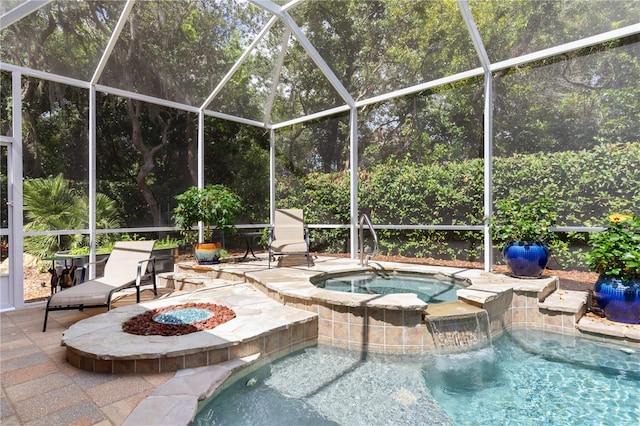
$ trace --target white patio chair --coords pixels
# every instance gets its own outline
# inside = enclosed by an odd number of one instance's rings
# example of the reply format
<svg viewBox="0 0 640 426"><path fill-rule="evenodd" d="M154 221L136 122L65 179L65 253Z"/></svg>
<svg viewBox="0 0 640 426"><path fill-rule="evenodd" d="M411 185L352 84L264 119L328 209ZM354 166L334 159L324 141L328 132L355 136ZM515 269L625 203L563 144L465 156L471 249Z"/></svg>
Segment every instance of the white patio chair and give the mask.
<svg viewBox="0 0 640 426"><path fill-rule="evenodd" d="M304 255L307 259L307 266L310 267L308 228L304 224L304 215L302 209L275 209L274 225L269 234L269 269L271 266L271 262L275 255Z"/></svg>
<svg viewBox="0 0 640 426"><path fill-rule="evenodd" d="M153 284L153 291L157 295L155 271L155 260L151 255L155 241L124 241L116 242L112 251L106 261L102 277L81 283L53 294L49 299L46 306L43 328L43 332L46 331L48 315L50 311L106 307L109 311L113 293L132 286L136 286L136 301L140 303L140 289L141 281L147 270L147 265L151 261L151 277Z"/></svg>

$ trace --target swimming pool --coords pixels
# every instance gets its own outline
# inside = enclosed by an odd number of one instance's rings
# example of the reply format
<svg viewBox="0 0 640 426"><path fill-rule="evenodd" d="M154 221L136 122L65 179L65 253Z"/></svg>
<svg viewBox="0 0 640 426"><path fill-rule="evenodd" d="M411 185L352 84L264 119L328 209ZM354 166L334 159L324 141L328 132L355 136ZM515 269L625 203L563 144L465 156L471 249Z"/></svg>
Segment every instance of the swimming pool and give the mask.
<svg viewBox="0 0 640 426"><path fill-rule="evenodd" d="M457 297L456 290L467 287L465 282L452 279L422 274L389 270L371 270L362 272L353 272L346 274L331 274L310 280L316 287L328 290L364 294L377 294L382 295L387 294L414 293L421 300L429 304L456 301Z"/></svg>
<svg viewBox="0 0 640 426"><path fill-rule="evenodd" d="M394 355L368 354L324 346L318 346L280 360L251 373L238 380L204 407L194 421L194 425L252 425L256 424L327 425L442 425L531 424L564 425L569 424L592 425L640 424L640 353L628 349L608 346L581 338L529 330L515 330L495 339L491 347L460 354L414 357Z"/></svg>

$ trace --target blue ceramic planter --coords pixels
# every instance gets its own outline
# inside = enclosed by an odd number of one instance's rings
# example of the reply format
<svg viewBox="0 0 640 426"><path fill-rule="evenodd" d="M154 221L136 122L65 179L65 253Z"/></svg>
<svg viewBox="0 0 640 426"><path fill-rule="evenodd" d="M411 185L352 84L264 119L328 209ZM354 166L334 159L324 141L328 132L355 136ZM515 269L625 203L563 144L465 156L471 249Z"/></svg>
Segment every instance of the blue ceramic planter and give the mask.
<svg viewBox="0 0 640 426"><path fill-rule="evenodd" d="M220 263L219 262L221 245L218 243L200 243L195 245L194 251L194 255L199 265L208 265Z"/></svg>
<svg viewBox="0 0 640 426"><path fill-rule="evenodd" d="M601 275L596 282L594 288L594 295L599 306L604 312L606 318L612 321L635 324L640 323L640 280L623 281L617 278L603 276Z"/></svg>
<svg viewBox="0 0 640 426"><path fill-rule="evenodd" d="M516 241L507 243L504 247L502 251L503 256L507 265L511 271L511 275L518 278L539 278L548 263L549 257L549 248L541 242L536 242Z"/></svg>

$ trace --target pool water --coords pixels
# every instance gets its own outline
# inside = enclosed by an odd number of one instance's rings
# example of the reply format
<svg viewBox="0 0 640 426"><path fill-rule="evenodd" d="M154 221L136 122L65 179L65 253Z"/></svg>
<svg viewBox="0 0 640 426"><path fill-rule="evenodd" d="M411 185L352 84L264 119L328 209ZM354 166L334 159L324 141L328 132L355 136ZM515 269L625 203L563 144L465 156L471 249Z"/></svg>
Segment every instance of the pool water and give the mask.
<svg viewBox="0 0 640 426"><path fill-rule="evenodd" d="M418 298L427 303L436 303L449 302L458 300L456 290L466 287L461 281L443 280L434 277L417 274L380 271L373 271L346 275L343 275L312 281L316 287L328 290L365 294L385 294L412 293L417 294Z"/></svg>
<svg viewBox="0 0 640 426"><path fill-rule="evenodd" d="M640 425L640 352L606 346L584 339L534 331L514 331L494 340L492 347L461 354L414 357L366 354L323 346L314 347L266 366L243 377L210 401L200 412L192 424L199 425L487 425Z"/></svg>

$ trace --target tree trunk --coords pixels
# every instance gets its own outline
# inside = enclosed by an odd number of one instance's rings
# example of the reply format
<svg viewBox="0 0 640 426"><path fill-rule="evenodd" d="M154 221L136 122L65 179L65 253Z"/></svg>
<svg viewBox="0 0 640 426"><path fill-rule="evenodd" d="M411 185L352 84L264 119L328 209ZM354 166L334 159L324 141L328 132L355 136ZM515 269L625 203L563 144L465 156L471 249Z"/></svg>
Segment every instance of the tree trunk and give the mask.
<svg viewBox="0 0 640 426"><path fill-rule="evenodd" d="M154 226L161 226L161 219L158 204L152 192L145 181L147 177L155 166L154 159L154 154L158 151L163 148L167 141L167 137L171 122L170 119L164 126L161 144L155 146L150 149L146 147L143 141L142 133L139 118L141 102L136 100L127 99L127 110L131 119L132 131L131 139L134 146L142 156L142 161L136 177L136 183L152 214Z"/></svg>

